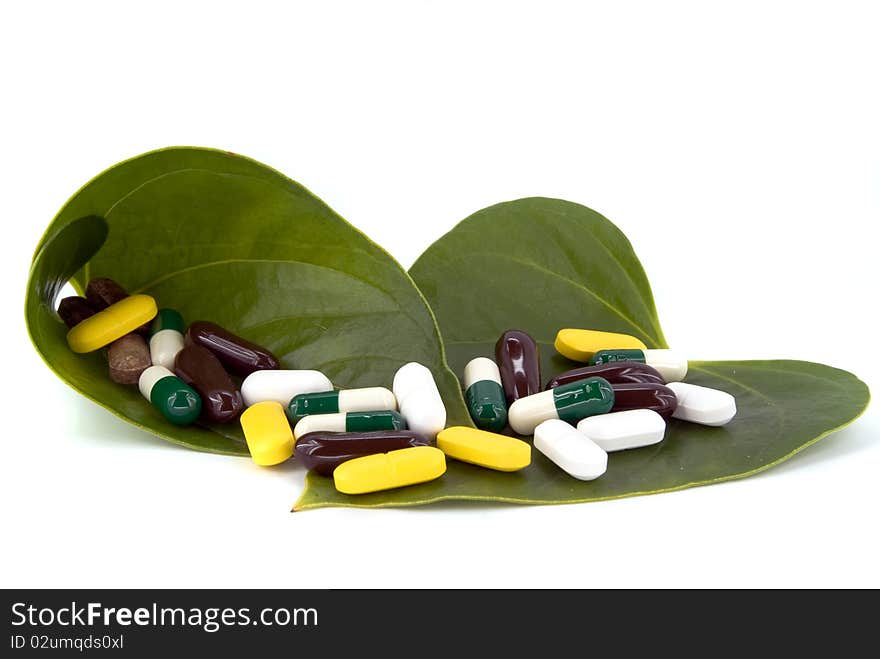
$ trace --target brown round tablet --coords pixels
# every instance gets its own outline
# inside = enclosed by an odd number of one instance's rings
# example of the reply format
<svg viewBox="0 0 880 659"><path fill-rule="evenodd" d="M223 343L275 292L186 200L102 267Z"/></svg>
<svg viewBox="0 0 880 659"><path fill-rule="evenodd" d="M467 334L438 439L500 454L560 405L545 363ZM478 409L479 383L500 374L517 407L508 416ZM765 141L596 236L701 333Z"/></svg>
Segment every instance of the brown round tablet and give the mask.
<svg viewBox="0 0 880 659"><path fill-rule="evenodd" d="M121 384L137 384L141 374L151 365L150 351L144 338L138 334L130 333L117 340L110 345L108 351L109 372L112 380Z"/></svg>

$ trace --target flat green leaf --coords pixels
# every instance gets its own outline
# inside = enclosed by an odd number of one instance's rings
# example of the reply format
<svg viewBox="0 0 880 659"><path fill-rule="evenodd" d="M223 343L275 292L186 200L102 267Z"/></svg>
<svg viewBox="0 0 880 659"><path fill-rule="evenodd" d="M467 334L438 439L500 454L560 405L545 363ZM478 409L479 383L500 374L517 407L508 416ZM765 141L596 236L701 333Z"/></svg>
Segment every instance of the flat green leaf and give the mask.
<svg viewBox="0 0 880 659"><path fill-rule="evenodd" d="M493 356L495 339L507 328L526 330L540 343L544 380L577 365L555 353L552 343L560 327L582 327L634 334L651 347L665 347L647 278L627 239L612 223L588 208L560 200L536 198L495 205L472 215L431 246L413 266L410 273L431 304L443 334L449 364L459 374L468 360L476 356ZM773 466L858 417L870 399L867 387L852 374L825 365L796 361L747 361L743 362L692 362L687 381L727 391L737 396L738 415L729 425L716 429L671 419L665 441L655 446L610 454L607 474L592 482L574 480L534 450L532 466L515 474L498 473L450 460L447 473L439 480L422 485L352 498L335 493L331 480L309 474L308 487L295 509L333 505L402 506L454 499L534 503L582 502L669 491L747 476Z"/></svg>
<svg viewBox="0 0 880 659"><path fill-rule="evenodd" d="M199 450L247 456L239 424L181 428L170 425L140 395L136 389L110 382L103 354L76 355L66 347L66 328L53 311L56 295L68 278L80 291L89 277L106 276L117 280L130 291L154 295L159 305L176 308L189 320L210 319L272 350L286 368L312 368L324 371L337 387L390 386L394 370L407 361L420 361L432 369L446 401L451 422L468 423L457 379L446 367L437 326L421 294L397 262L300 185L258 162L226 152L194 148L170 148L139 156L105 171L76 193L50 225L35 254L26 294L26 320L32 342L51 369L73 388L129 422L166 439Z"/></svg>

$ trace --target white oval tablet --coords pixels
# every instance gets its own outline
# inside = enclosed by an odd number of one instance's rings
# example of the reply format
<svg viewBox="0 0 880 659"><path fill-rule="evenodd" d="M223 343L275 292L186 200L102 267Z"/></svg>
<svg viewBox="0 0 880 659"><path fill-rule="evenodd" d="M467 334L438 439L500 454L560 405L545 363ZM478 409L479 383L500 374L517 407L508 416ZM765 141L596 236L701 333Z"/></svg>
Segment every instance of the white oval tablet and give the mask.
<svg viewBox="0 0 880 659"><path fill-rule="evenodd" d="M262 401L276 401L286 408L293 397L299 394L329 391L333 389L332 382L322 373L315 370L260 370L252 373L245 378L241 386L241 392L245 406L250 406Z"/></svg>
<svg viewBox="0 0 880 659"><path fill-rule="evenodd" d="M679 404L672 416L678 419L710 426L722 426L729 422L736 414L736 405L734 396L726 392L702 386L680 382L671 382L666 385L675 392Z"/></svg>
<svg viewBox="0 0 880 659"><path fill-rule="evenodd" d="M538 425L534 432L534 447L570 475L581 480L594 480L606 472L608 454L597 444L567 423L558 419L550 419Z"/></svg>
<svg viewBox="0 0 880 659"><path fill-rule="evenodd" d="M427 367L415 362L411 362L401 367L395 374L392 387L399 406L399 411L406 421L409 429L422 433L431 438L445 428L447 413L442 399L431 372Z"/></svg>
<svg viewBox="0 0 880 659"><path fill-rule="evenodd" d="M577 430L589 438L607 452L617 451L653 445L663 440L666 424L662 416L653 410L643 409L635 409L584 418L577 425Z"/></svg>

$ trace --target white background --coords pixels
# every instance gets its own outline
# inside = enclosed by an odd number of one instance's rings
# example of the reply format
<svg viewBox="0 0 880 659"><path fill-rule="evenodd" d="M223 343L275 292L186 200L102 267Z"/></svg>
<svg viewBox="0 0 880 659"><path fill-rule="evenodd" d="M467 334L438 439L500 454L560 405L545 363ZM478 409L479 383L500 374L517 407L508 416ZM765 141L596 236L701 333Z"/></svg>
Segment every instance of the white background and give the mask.
<svg viewBox="0 0 880 659"><path fill-rule="evenodd" d="M78 187L110 164L154 148L185 143L230 149L271 165L304 184L409 267L424 248L470 213L495 202L530 195L557 196L587 204L608 216L630 237L647 270L668 341L694 358L800 358L853 370L875 390L878 384L877 233L880 205L880 21L874 3L737 2L722 10L703 3L407 3L8 3L0 12L0 177L3 226L3 450L0 459L0 585L133 587L590 586L879 586L880 424L875 404L856 423L764 475L726 484L615 502L547 507L437 506L417 509L288 511L304 483L301 468L258 469L246 460L188 452L131 427L65 387L41 362L25 334L21 308L32 249L54 214Z"/></svg>

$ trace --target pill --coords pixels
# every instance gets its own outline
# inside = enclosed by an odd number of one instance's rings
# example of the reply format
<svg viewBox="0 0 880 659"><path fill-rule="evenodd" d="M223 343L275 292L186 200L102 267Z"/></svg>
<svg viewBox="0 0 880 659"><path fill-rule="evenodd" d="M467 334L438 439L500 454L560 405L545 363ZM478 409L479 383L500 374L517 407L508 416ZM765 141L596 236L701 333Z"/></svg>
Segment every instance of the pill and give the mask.
<svg viewBox="0 0 880 659"><path fill-rule="evenodd" d="M174 373L198 392L202 399L204 416L211 422L224 423L234 420L244 407L241 394L220 362L210 351L199 345L187 345L176 355Z"/></svg>
<svg viewBox="0 0 880 659"><path fill-rule="evenodd" d="M478 427L490 431L498 431L504 428L507 422L507 406L498 366L489 358L479 357L472 360L465 366L464 374L465 397L471 418Z"/></svg>
<svg viewBox="0 0 880 659"><path fill-rule="evenodd" d="M127 297L128 293L123 287L113 280L108 278L95 278L90 280L87 286L85 294L86 298L94 310L99 311L103 310Z"/></svg>
<svg viewBox="0 0 880 659"><path fill-rule="evenodd" d="M428 368L416 362L411 362L404 365L396 372L393 380L392 389L397 400L399 409L410 429L434 439L437 433L445 427L447 412L432 373Z"/></svg>
<svg viewBox="0 0 880 659"><path fill-rule="evenodd" d="M289 399L288 412L289 418L295 422L301 418L310 414L324 414L340 412L362 412L374 410L397 410L397 402L393 393L385 387L370 387L364 388L335 391L319 391L315 393L300 393Z"/></svg>
<svg viewBox="0 0 880 659"><path fill-rule="evenodd" d="M544 389L551 389L557 386L593 376L601 377L607 380L613 385L632 382L641 382L662 384L666 382L657 370L643 363L635 362L609 362L611 363L581 367L567 371L550 379Z"/></svg>
<svg viewBox="0 0 880 659"><path fill-rule="evenodd" d="M96 311L88 302L84 297L76 296L72 296L62 299L58 306L57 313L64 323L70 328L75 326L84 320L94 315Z"/></svg>
<svg viewBox="0 0 880 659"><path fill-rule="evenodd" d="M434 442L420 434L409 430L387 431L388 430L359 433L313 432L305 435L296 440L295 457L305 468L324 476L331 476L335 468L344 462L359 457L417 446L430 446Z"/></svg>
<svg viewBox="0 0 880 659"><path fill-rule="evenodd" d="M614 393L614 405L611 413L640 409L646 409L654 411L663 417L667 417L673 414L677 406L677 398L673 390L664 385L653 383L624 383L612 385Z"/></svg>
<svg viewBox="0 0 880 659"><path fill-rule="evenodd" d="M678 400L678 405L672 416L679 419L710 426L722 426L729 422L736 414L736 404L734 396L726 392L702 386L680 382L673 382L668 385L674 392Z"/></svg>
<svg viewBox="0 0 880 659"><path fill-rule="evenodd" d="M625 334L595 330L579 329L569 329L559 329L553 345L557 352L573 361L588 362L595 352L606 349L647 349L646 345L638 338Z"/></svg>
<svg viewBox="0 0 880 659"><path fill-rule="evenodd" d="M525 442L515 438L469 427L457 426L444 429L436 436L437 445L447 456L461 461L504 472L513 472L527 467L531 460L531 446Z"/></svg>
<svg viewBox="0 0 880 659"><path fill-rule="evenodd" d="M187 341L204 347L211 350L229 372L244 377L256 371L278 369L279 365L278 359L266 349L242 338L211 322L205 321L196 321L189 326L186 335ZM280 401L284 406L288 401Z"/></svg>
<svg viewBox="0 0 880 659"><path fill-rule="evenodd" d="M107 354L110 378L117 383L130 385L137 384L141 375L151 364L149 348L141 335L132 333L124 336L110 344Z"/></svg>
<svg viewBox="0 0 880 659"><path fill-rule="evenodd" d="M157 311L155 300L148 295L131 295L84 320L68 331L67 338L69 346L74 352L81 353L91 352L105 346L137 329L156 315Z"/></svg>
<svg viewBox="0 0 880 659"><path fill-rule="evenodd" d="M90 280L86 288L85 296L91 307L96 311L101 311L127 297L128 293L120 284L109 278L95 278ZM149 334L149 323L144 323L135 330L145 336Z"/></svg>
<svg viewBox="0 0 880 659"><path fill-rule="evenodd" d="M590 439L606 452L611 452L653 445L663 440L666 426L664 419L657 412L647 409L634 409L582 419L577 425L577 430Z"/></svg>
<svg viewBox="0 0 880 659"><path fill-rule="evenodd" d="M397 410L380 410L376 411L346 412L322 414L313 414L300 418L294 428L294 435L297 439L312 432L364 432L384 430L400 430L407 429L407 424L404 418Z"/></svg>
<svg viewBox="0 0 880 659"><path fill-rule="evenodd" d="M334 389L331 381L321 372L314 370L303 370L284 369L280 370L258 370L245 377L242 383L241 390L245 404L249 406L262 401L273 400L287 407L295 396L306 393L323 392Z"/></svg>
<svg viewBox="0 0 880 659"><path fill-rule="evenodd" d="M534 447L563 470L575 478L582 480L594 480L606 472L608 458L607 453L600 446L573 427L564 421L552 419L543 422L535 428Z"/></svg>
<svg viewBox="0 0 880 659"><path fill-rule="evenodd" d="M433 480L443 475L446 470L445 454L440 450L431 446L418 446L380 454L370 455L349 460L340 465L333 471L334 485L339 492L346 494L361 494L417 484Z"/></svg>
<svg viewBox="0 0 880 659"><path fill-rule="evenodd" d="M658 371L667 382L677 382L684 378L688 369L688 361L672 350L664 349L610 349L596 352L589 362L593 365L621 362L638 362L645 363Z"/></svg>
<svg viewBox="0 0 880 659"><path fill-rule="evenodd" d="M275 401L263 401L249 407L241 414L240 423L253 461L257 464L263 466L275 465L285 461L293 455L294 449L294 438L282 405Z"/></svg>
<svg viewBox="0 0 880 659"><path fill-rule="evenodd" d="M182 316L174 309L160 309L150 325L150 338L149 347L152 364L161 365L169 369L173 369L176 356L184 346L184 334L185 328Z"/></svg>
<svg viewBox="0 0 880 659"><path fill-rule="evenodd" d="M160 411L167 420L176 425L187 425L194 422L200 416L202 405L201 398L195 390L163 366L155 365L144 370L138 381L139 391L155 407Z"/></svg>
<svg viewBox="0 0 880 659"><path fill-rule="evenodd" d="M614 394L611 384L606 380L596 377L574 382L515 401L508 410L508 417L511 428L520 435L530 435L538 424L550 419L559 419L570 423L574 423L585 417L609 412L614 404Z"/></svg>
<svg viewBox="0 0 880 659"><path fill-rule="evenodd" d="M538 349L535 342L528 333L518 330L506 330L496 342L495 350L496 360L508 406L516 400L541 392L540 359Z"/></svg>

